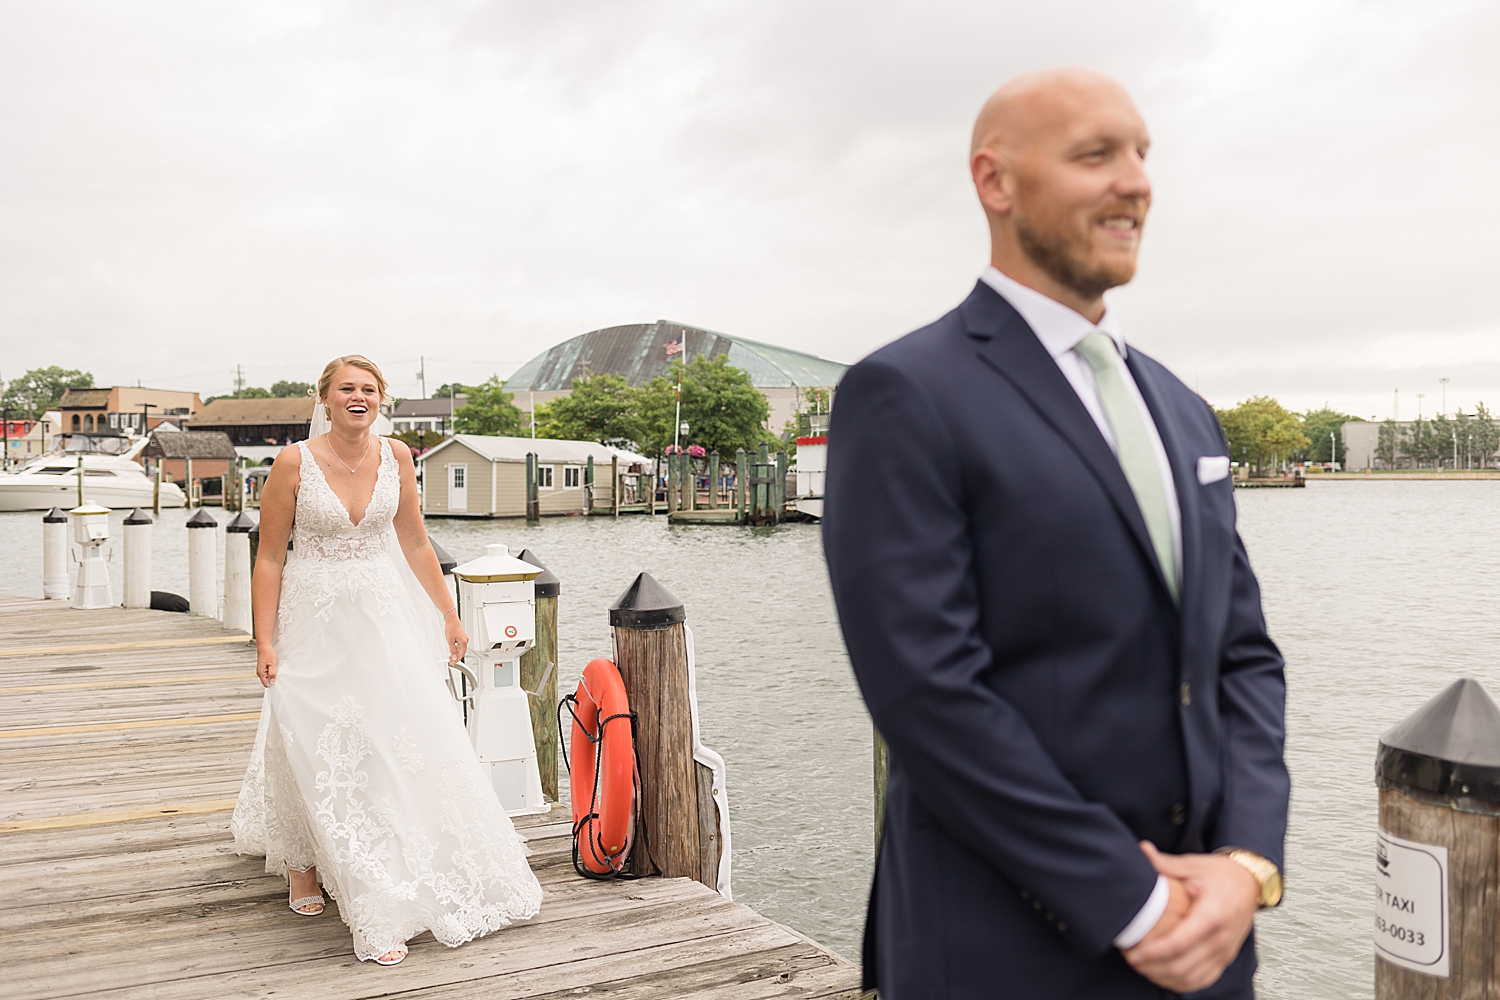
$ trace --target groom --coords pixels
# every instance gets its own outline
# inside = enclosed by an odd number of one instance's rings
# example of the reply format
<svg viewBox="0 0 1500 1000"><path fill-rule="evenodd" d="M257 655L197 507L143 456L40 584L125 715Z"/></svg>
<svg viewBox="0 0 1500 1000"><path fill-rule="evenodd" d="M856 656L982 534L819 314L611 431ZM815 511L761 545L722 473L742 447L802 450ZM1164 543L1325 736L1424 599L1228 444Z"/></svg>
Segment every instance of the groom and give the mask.
<svg viewBox="0 0 1500 1000"><path fill-rule="evenodd" d="M958 309L867 357L844 377L833 416L823 537L841 623L857 679L891 756L883 835L864 938L865 981L887 1000L930 998L1253 998L1255 910L1278 903L1290 780L1284 765L1284 664L1263 623L1258 586L1237 533L1226 445L1211 408L1158 362L1129 346L1102 293L1131 279L1152 192L1142 166L1149 142L1143 121L1119 85L1092 72L1070 69L1031 74L1008 83L988 101L975 124L970 170L991 231L991 265Z"/></svg>

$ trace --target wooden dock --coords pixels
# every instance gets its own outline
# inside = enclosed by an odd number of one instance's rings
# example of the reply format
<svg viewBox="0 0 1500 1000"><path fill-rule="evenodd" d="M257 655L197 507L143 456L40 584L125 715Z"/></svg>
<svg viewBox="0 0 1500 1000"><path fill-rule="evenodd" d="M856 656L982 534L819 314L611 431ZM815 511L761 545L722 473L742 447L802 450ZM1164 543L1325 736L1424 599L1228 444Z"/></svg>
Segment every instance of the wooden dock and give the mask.
<svg viewBox="0 0 1500 1000"><path fill-rule="evenodd" d="M3 995L11 1000L78 996L167 1000L262 997L344 1000L379 996L444 1000L608 996L616 1000L647 998L859 997L857 968L809 939L685 878L601 883L580 879L570 867L569 824L557 814L520 820L545 896L540 916L454 950L425 934L412 941L410 958L392 969L358 962L333 902L320 918L299 917L287 908L285 880L265 875L262 860L234 855L227 825L254 734L261 694L247 637L206 618L141 610L74 611L64 603L0 596L0 964L4 967Z"/></svg>

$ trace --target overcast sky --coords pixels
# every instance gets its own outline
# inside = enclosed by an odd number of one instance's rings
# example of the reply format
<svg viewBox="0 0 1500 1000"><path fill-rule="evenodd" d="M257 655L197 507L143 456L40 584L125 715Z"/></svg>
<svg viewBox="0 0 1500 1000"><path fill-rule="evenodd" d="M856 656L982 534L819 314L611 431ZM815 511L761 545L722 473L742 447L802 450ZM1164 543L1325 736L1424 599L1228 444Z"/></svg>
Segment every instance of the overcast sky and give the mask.
<svg viewBox="0 0 1500 1000"><path fill-rule="evenodd" d="M506 374L556 342L597 327L667 318L850 362L956 305L987 260L987 239L966 171L967 131L986 94L1017 72L1068 62L1117 75L1137 99L1152 132L1155 200L1136 282L1111 294L1129 340L1159 357L1218 406L1266 393L1297 409L1329 404L1363 416L1389 416L1397 388L1403 418L1439 409L1439 377L1448 377L1447 406L1500 405L1500 325L1493 306L1500 227L1500 6L1492 2L1131 2L684 2L529 0L523 3L0 2L0 377L50 363L91 370L100 384L133 383L225 393L239 364L252 384L314 377L328 357L357 350L381 362L399 395L417 395L417 357L428 357L429 386Z"/></svg>

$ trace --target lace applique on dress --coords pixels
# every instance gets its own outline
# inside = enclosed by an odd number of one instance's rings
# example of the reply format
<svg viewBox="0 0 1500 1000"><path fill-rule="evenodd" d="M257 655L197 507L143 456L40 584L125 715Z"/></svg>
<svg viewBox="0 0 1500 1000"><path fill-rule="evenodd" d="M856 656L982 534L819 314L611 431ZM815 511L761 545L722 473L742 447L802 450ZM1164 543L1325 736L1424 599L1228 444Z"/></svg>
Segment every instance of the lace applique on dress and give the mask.
<svg viewBox="0 0 1500 1000"><path fill-rule="evenodd" d="M394 734L393 740L394 750L398 761L408 773L419 773L424 769L425 759L419 750L416 742L410 733L407 727L403 727Z"/></svg>
<svg viewBox="0 0 1500 1000"><path fill-rule="evenodd" d="M305 442L300 442L301 470L292 534L293 550L284 571L278 613L278 628L299 603L310 600L318 617L326 623L340 594L365 596L374 601L380 614L389 614L399 584L391 562L390 527L399 504L399 469L388 441L380 438L381 460L371 498L359 523L355 525Z"/></svg>

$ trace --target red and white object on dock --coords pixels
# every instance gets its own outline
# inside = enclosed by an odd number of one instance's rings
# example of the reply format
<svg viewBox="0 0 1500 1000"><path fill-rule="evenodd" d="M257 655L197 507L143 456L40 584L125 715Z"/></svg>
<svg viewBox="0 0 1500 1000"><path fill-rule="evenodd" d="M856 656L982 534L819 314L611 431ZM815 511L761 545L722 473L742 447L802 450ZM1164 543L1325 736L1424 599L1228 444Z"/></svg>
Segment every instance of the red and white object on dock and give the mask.
<svg viewBox="0 0 1500 1000"><path fill-rule="evenodd" d="M796 474L796 503L798 512L814 518L821 519L823 512L824 489L827 459L827 434L797 437Z"/></svg>

